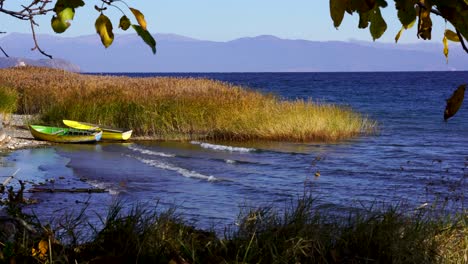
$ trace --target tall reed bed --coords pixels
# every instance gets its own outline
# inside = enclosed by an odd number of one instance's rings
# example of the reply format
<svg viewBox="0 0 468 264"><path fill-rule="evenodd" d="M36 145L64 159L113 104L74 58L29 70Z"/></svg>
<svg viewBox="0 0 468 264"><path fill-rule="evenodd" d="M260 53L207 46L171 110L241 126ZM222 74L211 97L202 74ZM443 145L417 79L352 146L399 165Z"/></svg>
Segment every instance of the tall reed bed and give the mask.
<svg viewBox="0 0 468 264"><path fill-rule="evenodd" d="M10 114L16 110L17 103L18 97L17 91L15 89L3 86L0 85L0 114Z"/></svg>
<svg viewBox="0 0 468 264"><path fill-rule="evenodd" d="M0 70L0 84L16 89L19 95L18 112L24 114L39 114L44 123L60 124L62 119L72 119L119 127L133 128L136 136L163 139L206 139L239 140L261 139L266 140L318 141L336 141L375 131L376 123L346 107L301 100L286 101L272 95L263 94L246 88L212 80L188 78L138 78L82 75L63 71L41 68L24 67Z"/></svg>

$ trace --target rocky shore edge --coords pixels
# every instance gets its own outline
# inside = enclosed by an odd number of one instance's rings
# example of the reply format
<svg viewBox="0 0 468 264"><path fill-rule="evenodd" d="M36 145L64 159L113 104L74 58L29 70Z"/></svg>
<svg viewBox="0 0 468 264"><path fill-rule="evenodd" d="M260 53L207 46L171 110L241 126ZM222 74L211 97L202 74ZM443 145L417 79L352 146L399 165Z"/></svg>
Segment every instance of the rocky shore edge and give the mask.
<svg viewBox="0 0 468 264"><path fill-rule="evenodd" d="M28 122L32 119L32 116L26 115L14 115L2 116L0 115L2 122L0 125L0 152L7 152L21 149L41 147L50 145L50 142L36 140L33 138L27 126Z"/></svg>

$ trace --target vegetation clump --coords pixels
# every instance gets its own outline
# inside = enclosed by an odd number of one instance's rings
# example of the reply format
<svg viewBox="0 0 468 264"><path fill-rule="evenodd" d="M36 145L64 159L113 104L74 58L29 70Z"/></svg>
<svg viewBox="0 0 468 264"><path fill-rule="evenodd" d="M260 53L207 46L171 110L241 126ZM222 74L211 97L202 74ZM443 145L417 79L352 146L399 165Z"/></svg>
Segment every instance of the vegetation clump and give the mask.
<svg viewBox="0 0 468 264"><path fill-rule="evenodd" d="M17 113L39 115L41 122L60 125L62 119L78 120L118 127L132 128L136 136L158 139L201 139L224 140L248 140L252 139L304 141L336 141L375 131L376 123L345 107L302 100L286 101L272 95L267 95L238 86L212 80L188 78L138 78L85 75L44 68L23 67L0 70L0 84L15 88L19 96Z"/></svg>
<svg viewBox="0 0 468 264"><path fill-rule="evenodd" d="M12 218L9 223L2 221L0 236L0 261L7 263L225 263L445 263L466 263L468 244L468 230L466 212L444 217L430 207L418 209L414 211L405 211L400 207L388 207L381 210L352 212L347 217L337 216L315 206L315 200L307 192L280 212L271 207L246 210L240 213L239 220L235 228L226 228L222 237L211 231L200 230L188 225L171 209L162 212L150 207L138 205L126 209L121 202L113 205L98 227L86 220L85 207L78 214L66 216L54 224L42 224L37 218L23 213L18 198L23 196L9 191L9 196L15 198L5 203ZM6 234L5 222L11 225L12 220L16 222L13 232Z"/></svg>
<svg viewBox="0 0 468 264"><path fill-rule="evenodd" d="M16 110L18 95L15 89L0 85L0 114L6 115L10 114Z"/></svg>

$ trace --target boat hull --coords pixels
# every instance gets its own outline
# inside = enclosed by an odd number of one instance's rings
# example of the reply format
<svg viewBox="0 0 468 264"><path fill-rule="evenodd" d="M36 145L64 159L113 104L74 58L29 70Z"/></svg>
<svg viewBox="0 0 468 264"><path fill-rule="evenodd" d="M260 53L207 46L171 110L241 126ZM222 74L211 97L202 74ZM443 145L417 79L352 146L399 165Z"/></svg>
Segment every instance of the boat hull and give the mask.
<svg viewBox="0 0 468 264"><path fill-rule="evenodd" d="M92 130L102 130L103 134L102 135L102 140L123 141L124 141L128 140L131 136L133 131L131 130L127 130L115 129L101 126L89 123L82 122L70 120L63 120L63 122L66 126L77 129Z"/></svg>
<svg viewBox="0 0 468 264"><path fill-rule="evenodd" d="M29 128L32 135L35 139L53 142L62 143L88 143L95 142L100 140L102 136L102 131L94 131L84 130L65 128L44 126L30 125Z"/></svg>

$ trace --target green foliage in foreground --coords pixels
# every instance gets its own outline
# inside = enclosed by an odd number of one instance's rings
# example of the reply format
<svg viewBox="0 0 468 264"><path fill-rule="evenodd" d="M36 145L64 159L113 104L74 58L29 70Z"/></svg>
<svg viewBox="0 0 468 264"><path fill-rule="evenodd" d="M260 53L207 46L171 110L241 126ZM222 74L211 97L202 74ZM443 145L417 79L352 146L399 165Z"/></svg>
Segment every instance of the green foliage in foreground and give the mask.
<svg viewBox="0 0 468 264"><path fill-rule="evenodd" d="M2 262L29 263L231 263L413 263L462 263L467 259L468 240L467 212L449 216L443 216L430 209L421 209L405 213L402 208L390 207L380 211L353 212L348 218L335 216L329 212L316 208L313 198L307 194L287 206L280 213L273 208L252 209L241 212L237 227L225 229L224 237L220 238L214 232L199 230L188 225L172 210L157 213L157 208L136 206L129 210L125 210L122 203L115 204L98 227L87 222L84 213L86 208L76 215L65 216L56 225L43 225L37 219L21 213L21 205L17 195L10 191L11 201L6 203L8 211L16 222L15 233L8 238L4 232L0 233L2 256ZM4 221L1 230L6 230Z"/></svg>
<svg viewBox="0 0 468 264"><path fill-rule="evenodd" d="M271 95L267 95L237 86L212 80L187 78L137 78L83 75L50 69L24 67L20 68L0 70L0 85L4 84L15 88L19 93L18 113L39 115L43 123L53 125L62 125L62 119L68 119L89 122L103 125L133 129L136 136L158 139L199 139L242 140L260 139L266 140L317 141L335 141L375 132L376 123L348 108L334 105L301 100L287 101Z"/></svg>
<svg viewBox="0 0 468 264"><path fill-rule="evenodd" d="M0 113L5 114L9 114L17 110L16 109L16 108L18 97L16 90L11 88L2 86L0 84Z"/></svg>

